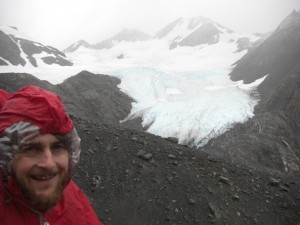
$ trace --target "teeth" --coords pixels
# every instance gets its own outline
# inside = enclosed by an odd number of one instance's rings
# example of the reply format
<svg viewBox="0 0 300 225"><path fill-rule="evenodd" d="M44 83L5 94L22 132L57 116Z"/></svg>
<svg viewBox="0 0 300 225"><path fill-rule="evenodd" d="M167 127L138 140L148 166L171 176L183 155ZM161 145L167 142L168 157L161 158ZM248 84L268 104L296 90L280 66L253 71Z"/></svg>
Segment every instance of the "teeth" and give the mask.
<svg viewBox="0 0 300 225"><path fill-rule="evenodd" d="M53 175L49 175L45 176L34 176L33 178L37 180L47 180L55 176Z"/></svg>

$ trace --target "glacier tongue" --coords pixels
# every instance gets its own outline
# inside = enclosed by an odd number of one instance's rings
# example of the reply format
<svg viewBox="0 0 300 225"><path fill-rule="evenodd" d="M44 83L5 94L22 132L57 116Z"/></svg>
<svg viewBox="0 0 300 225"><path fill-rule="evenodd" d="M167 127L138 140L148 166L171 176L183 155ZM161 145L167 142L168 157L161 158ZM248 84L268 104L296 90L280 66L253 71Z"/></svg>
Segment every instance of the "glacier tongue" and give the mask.
<svg viewBox="0 0 300 225"><path fill-rule="evenodd" d="M116 71L115 75L123 80L118 87L136 100L132 105L132 110L129 116L125 120L131 119L137 117L142 117L144 127L148 127L147 132L164 137L177 137L180 143L199 147L204 145L212 138L223 133L235 123L244 122L249 118L253 116L254 107L257 103L258 99L251 98L249 93L254 89L246 91L239 87L237 83L232 82L229 77L223 74L210 71L201 71L176 73L145 67L138 67L125 70Z"/></svg>

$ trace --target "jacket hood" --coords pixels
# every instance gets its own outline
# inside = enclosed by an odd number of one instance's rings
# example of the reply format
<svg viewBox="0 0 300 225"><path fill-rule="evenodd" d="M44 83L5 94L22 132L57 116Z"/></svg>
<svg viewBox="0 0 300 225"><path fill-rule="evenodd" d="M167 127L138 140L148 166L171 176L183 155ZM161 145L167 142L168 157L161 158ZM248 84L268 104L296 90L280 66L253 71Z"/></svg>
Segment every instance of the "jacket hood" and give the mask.
<svg viewBox="0 0 300 225"><path fill-rule="evenodd" d="M65 109L59 96L55 94L35 86L28 86L10 95L3 104L2 108L0 111L0 170L5 175L10 175L10 168L9 163L18 150L21 145L31 139L41 134L57 134L66 135L69 144L71 159L71 166L74 167L79 160L80 152L80 139L69 116L65 113Z"/></svg>
<svg viewBox="0 0 300 225"><path fill-rule="evenodd" d="M65 134L74 128L73 124L69 116L65 113L65 109L63 105L59 96L35 86L28 86L12 94L4 103L2 108L0 112L0 134L8 127L20 121L24 122L28 122L40 128L43 133L50 133Z"/></svg>

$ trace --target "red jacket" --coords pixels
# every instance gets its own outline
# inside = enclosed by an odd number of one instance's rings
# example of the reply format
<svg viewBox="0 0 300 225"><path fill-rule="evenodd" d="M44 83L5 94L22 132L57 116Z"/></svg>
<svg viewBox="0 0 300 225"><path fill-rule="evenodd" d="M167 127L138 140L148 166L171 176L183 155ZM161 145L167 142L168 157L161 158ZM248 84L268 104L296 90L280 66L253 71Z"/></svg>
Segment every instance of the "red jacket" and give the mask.
<svg viewBox="0 0 300 225"><path fill-rule="evenodd" d="M0 187L0 224L3 225L70 225L102 225L85 195L72 180L70 181L64 191L61 199L53 209L48 212L38 212L30 207L14 182L2 183Z"/></svg>

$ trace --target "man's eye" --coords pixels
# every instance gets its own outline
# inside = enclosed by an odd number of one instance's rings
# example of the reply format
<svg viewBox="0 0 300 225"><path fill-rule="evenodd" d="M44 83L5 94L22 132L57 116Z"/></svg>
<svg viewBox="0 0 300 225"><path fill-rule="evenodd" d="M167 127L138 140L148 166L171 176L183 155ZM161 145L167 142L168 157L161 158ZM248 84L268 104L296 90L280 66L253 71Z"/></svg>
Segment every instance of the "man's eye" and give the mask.
<svg viewBox="0 0 300 225"><path fill-rule="evenodd" d="M56 143L58 144L54 144L52 147L52 151L55 153L58 153L63 151L67 151L67 149L65 145L66 144L60 143Z"/></svg>
<svg viewBox="0 0 300 225"><path fill-rule="evenodd" d="M31 145L22 147L20 152L25 153L30 153L37 152L39 150L37 146L29 146Z"/></svg>

